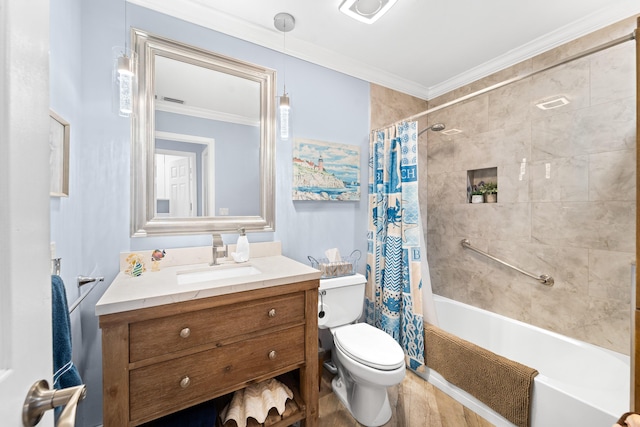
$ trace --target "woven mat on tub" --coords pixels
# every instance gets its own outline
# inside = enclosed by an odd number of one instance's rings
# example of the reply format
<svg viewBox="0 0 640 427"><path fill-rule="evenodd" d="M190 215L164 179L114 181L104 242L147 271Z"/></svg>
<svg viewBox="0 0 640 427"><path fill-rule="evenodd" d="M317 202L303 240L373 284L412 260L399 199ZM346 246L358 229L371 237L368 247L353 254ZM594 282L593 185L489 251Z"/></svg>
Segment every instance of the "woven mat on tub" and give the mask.
<svg viewBox="0 0 640 427"><path fill-rule="evenodd" d="M426 365L441 374L446 380L469 393L487 405L517 426L526 427L530 425L530 404L532 393L533 379L538 374L536 370L498 355L449 333L433 325L425 324L425 353Z"/></svg>

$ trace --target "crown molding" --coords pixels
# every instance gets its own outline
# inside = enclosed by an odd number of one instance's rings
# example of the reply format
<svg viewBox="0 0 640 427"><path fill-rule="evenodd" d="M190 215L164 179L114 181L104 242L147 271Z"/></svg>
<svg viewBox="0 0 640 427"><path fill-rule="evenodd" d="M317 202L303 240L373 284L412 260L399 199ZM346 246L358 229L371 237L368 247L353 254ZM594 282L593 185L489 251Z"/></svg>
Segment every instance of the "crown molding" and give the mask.
<svg viewBox="0 0 640 427"><path fill-rule="evenodd" d="M428 99L432 99L514 65L600 29L640 13L640 2L636 0L631 0L613 7L609 7L591 14L586 17L558 29L508 52L492 60L473 68L428 89Z"/></svg>
<svg viewBox="0 0 640 427"><path fill-rule="evenodd" d="M300 40L292 36L288 38L286 54L348 75L426 100L431 99L504 69L558 46L614 23L640 13L640 0L628 0L611 7L605 8L534 40L492 60L473 68L434 86L426 87L393 74ZM237 17L206 7L194 0L183 0L177 5L171 0L128 0L128 2L160 12L276 51L281 51L282 36L274 30L249 23Z"/></svg>
<svg viewBox="0 0 640 427"><path fill-rule="evenodd" d="M155 138L158 139L174 141L182 142L195 143L201 144L208 145L215 143L215 138L204 137L192 135L169 132L159 131L155 131Z"/></svg>
<svg viewBox="0 0 640 427"><path fill-rule="evenodd" d="M202 26L276 51L282 52L282 37L280 33L245 21L234 16L203 6L197 2L190 0L179 1L179 7L172 1L144 0L128 0L128 2ZM400 77L396 75L355 60L346 56L340 55L311 43L307 43L292 36L288 36L286 54L360 79L368 82L377 84L426 100L428 92L427 87Z"/></svg>
<svg viewBox="0 0 640 427"><path fill-rule="evenodd" d="M258 120L243 116L205 109L203 108L174 103L160 100L156 100L155 105L155 109L161 111L177 114L225 122L233 123L243 125L259 127L261 122Z"/></svg>

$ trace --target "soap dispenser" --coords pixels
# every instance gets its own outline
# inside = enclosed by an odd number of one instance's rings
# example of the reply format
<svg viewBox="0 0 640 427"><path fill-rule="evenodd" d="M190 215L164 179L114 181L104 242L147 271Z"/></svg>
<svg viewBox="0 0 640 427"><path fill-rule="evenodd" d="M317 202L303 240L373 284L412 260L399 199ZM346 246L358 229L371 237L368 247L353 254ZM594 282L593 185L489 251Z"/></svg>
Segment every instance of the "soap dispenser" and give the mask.
<svg viewBox="0 0 640 427"><path fill-rule="evenodd" d="M244 228L240 228L239 231L240 234L238 238L236 248L236 252L232 252L231 254L235 262L245 262L249 260L250 254L250 249L248 240Z"/></svg>

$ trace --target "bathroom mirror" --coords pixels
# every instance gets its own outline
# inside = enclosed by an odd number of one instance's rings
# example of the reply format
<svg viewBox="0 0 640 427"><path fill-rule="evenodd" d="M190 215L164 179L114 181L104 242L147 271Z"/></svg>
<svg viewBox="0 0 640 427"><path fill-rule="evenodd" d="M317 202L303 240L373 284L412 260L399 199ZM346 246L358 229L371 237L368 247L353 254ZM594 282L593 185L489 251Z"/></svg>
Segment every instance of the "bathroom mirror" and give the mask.
<svg viewBox="0 0 640 427"><path fill-rule="evenodd" d="M243 226L247 231L274 231L275 222L275 71L132 28L133 46L138 58L138 90L132 118L132 204L131 235L135 237L158 235L190 234L233 231Z"/></svg>

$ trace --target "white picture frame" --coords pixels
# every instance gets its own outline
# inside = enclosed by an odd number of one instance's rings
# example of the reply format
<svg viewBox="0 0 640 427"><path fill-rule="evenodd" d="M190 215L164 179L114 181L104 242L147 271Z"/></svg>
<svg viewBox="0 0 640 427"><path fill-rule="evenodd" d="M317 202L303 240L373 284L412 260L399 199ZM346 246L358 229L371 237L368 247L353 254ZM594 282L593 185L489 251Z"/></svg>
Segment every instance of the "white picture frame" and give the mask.
<svg viewBox="0 0 640 427"><path fill-rule="evenodd" d="M50 128L49 135L50 157L50 196L55 197L69 197L69 156L70 134L70 124L60 116L52 110L50 110Z"/></svg>

